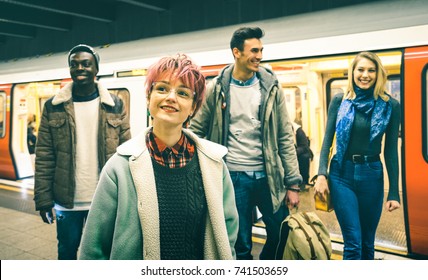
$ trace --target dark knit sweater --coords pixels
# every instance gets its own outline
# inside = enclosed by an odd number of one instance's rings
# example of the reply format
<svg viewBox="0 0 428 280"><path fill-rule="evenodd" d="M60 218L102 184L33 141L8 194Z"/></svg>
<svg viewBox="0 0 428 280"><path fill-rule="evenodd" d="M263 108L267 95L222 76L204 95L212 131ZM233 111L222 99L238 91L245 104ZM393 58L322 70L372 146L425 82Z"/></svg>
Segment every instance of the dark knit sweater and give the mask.
<svg viewBox="0 0 428 280"><path fill-rule="evenodd" d="M398 146L399 128L401 117L400 105L397 100L391 97L389 101L392 107L392 113L387 127L385 133L385 141L383 153L388 175L389 183L389 191L387 200L393 200L400 201L398 183L399 166L398 165ZM345 158L349 158L352 154L373 155L381 154L382 142L383 137L378 137L371 144L369 140L370 136L370 119L366 119L363 114L357 111L355 117L353 125L349 144L345 154ZM320 156L318 175L327 175L329 150L335 133L337 116L339 108L343 98L343 94L336 94L333 98L329 106L326 128Z"/></svg>
<svg viewBox="0 0 428 280"><path fill-rule="evenodd" d="M197 154L195 153L193 159L185 166L181 168L168 168L161 165L152 159L154 170L159 208L160 226L160 237L161 259L166 260L189 259L194 260L203 259L204 237L205 222L207 210L207 206Z"/></svg>

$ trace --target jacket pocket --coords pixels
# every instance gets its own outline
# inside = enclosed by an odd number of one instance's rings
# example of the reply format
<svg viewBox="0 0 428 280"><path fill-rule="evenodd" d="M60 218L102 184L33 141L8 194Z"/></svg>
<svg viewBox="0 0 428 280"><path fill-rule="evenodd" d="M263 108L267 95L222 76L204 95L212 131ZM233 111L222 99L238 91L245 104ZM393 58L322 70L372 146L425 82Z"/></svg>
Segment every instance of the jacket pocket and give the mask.
<svg viewBox="0 0 428 280"><path fill-rule="evenodd" d="M50 128L52 137L53 139L53 143L57 148L60 147L64 147L65 149L69 148L65 146L66 142L70 137L68 131L65 118L56 118L54 119L49 120L48 124Z"/></svg>
<svg viewBox="0 0 428 280"><path fill-rule="evenodd" d="M121 128L122 120L118 118L107 118L106 133L106 138L109 139L119 139L120 137L120 132Z"/></svg>
<svg viewBox="0 0 428 280"><path fill-rule="evenodd" d="M107 119L107 123L111 126L115 128L120 126L122 124L122 120L120 119Z"/></svg>
<svg viewBox="0 0 428 280"><path fill-rule="evenodd" d="M108 158L116 151L117 146L119 146L120 138L120 134L121 130L122 120L118 118L107 118L106 133L106 154Z"/></svg>

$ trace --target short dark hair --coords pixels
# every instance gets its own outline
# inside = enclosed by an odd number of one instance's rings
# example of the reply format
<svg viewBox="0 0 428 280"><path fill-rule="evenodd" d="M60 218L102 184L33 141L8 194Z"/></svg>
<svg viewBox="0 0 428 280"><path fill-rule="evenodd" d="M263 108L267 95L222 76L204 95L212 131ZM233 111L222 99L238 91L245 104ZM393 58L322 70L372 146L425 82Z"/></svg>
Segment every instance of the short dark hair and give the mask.
<svg viewBox="0 0 428 280"><path fill-rule="evenodd" d="M98 54L94 49L94 48L88 45L82 44L80 44L75 46L69 51L68 58L68 63L70 66L70 58L72 54L79 52L86 52L92 54L96 63L96 67L98 71L99 67L99 64L100 58Z"/></svg>
<svg viewBox="0 0 428 280"><path fill-rule="evenodd" d="M261 28L257 27L241 27L234 32L230 42L230 47L232 51L235 47L239 49L237 50L243 51L243 47L244 43L245 40L254 38L259 39L263 37L264 36L264 32Z"/></svg>

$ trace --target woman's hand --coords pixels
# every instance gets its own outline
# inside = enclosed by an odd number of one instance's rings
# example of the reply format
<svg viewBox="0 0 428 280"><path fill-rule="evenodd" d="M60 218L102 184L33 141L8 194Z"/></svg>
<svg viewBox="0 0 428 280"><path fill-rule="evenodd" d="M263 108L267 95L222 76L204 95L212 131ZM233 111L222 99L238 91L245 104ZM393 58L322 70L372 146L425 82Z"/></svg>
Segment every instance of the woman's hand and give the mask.
<svg viewBox="0 0 428 280"><path fill-rule="evenodd" d="M316 180L314 187L314 197L317 196L321 199L320 200L325 202L326 200L326 195L330 192L329 189L327 180L325 176L323 175L319 175Z"/></svg>
<svg viewBox="0 0 428 280"><path fill-rule="evenodd" d="M394 200L390 200L385 203L385 209L390 212L391 212L399 208L400 208L400 204L399 202Z"/></svg>

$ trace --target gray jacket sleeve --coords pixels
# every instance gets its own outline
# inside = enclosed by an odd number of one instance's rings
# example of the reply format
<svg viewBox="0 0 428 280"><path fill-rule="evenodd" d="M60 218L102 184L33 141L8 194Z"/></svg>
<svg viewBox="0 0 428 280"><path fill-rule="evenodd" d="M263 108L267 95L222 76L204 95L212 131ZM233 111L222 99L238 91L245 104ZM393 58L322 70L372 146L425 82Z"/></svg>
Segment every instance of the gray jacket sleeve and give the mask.
<svg viewBox="0 0 428 280"><path fill-rule="evenodd" d="M208 83L206 93L205 99L201 107L194 117L191 119L189 129L201 138L209 140L222 145L222 134L223 124L221 104L220 103L222 102L216 93L216 88L220 86L217 83L217 78L215 78Z"/></svg>

